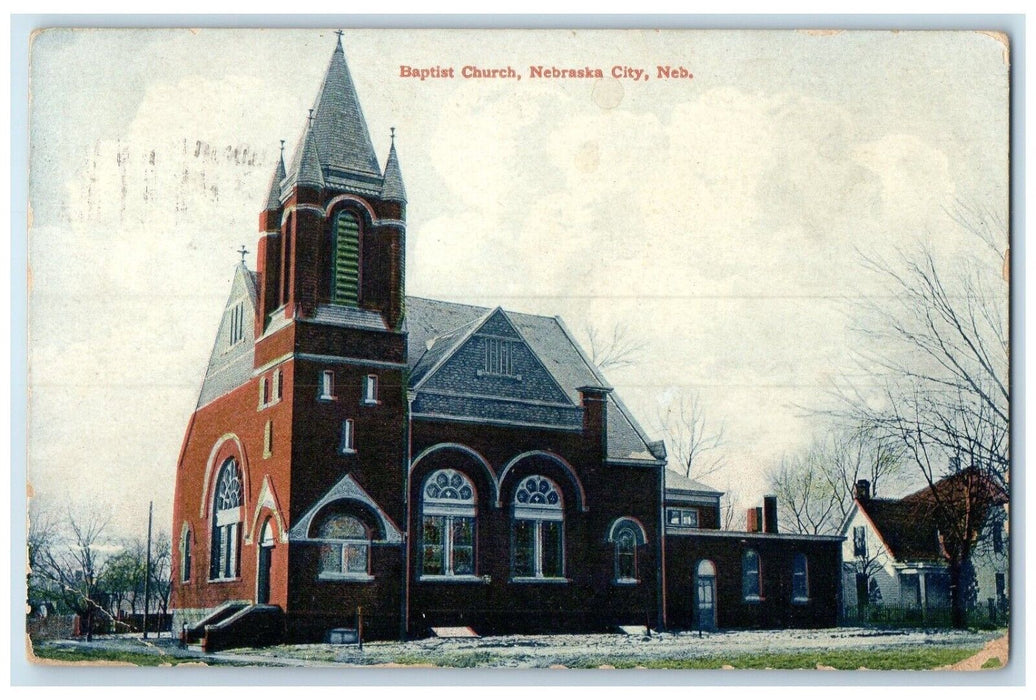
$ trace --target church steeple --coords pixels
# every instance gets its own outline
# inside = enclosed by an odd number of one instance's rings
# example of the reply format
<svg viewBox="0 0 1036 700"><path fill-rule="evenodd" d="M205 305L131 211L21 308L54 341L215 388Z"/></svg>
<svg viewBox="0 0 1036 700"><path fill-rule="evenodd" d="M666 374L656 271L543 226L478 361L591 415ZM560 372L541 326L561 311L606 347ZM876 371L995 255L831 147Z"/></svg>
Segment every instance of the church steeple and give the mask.
<svg viewBox="0 0 1036 700"><path fill-rule="evenodd" d="M381 195L383 199L402 203L406 203L406 194L396 151L395 146L395 128L391 128L391 144L389 153L385 168L384 179Z"/></svg>
<svg viewBox="0 0 1036 700"><path fill-rule="evenodd" d="M350 174L372 175L380 178L381 172L354 84L345 58L340 34L314 108L312 128L321 158L321 165L334 171L343 170Z"/></svg>
<svg viewBox="0 0 1036 700"><path fill-rule="evenodd" d="M393 139L383 176L344 54L340 33L319 93L287 170L280 164L271 184L266 210L260 217L263 240L263 294L257 316L257 327L265 328L272 312L283 309L283 317L302 320L312 318L320 309L334 307L337 315L346 306L360 313L341 318L342 324L355 323L366 311L380 314L386 329L399 329L402 318L406 194Z"/></svg>

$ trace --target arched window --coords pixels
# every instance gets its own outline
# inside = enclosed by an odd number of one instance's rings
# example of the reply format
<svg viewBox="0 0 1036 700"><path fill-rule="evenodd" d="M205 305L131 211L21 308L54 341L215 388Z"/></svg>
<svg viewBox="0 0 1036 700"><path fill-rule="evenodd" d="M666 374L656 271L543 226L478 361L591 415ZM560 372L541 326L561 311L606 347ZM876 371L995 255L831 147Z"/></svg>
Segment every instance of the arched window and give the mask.
<svg viewBox="0 0 1036 700"><path fill-rule="evenodd" d="M241 476L236 461L231 458L224 463L218 476L214 492L213 509L212 541L210 551L210 579L216 580L237 578L239 571L240 549L243 497L242 492Z"/></svg>
<svg viewBox="0 0 1036 700"><path fill-rule="evenodd" d="M181 575L181 581L187 583L191 577L191 562L192 558L191 547L191 534L189 529L185 523L181 538L181 565L180 569Z"/></svg>
<svg viewBox="0 0 1036 700"><path fill-rule="evenodd" d="M619 518L613 522L610 528L608 540L614 544L614 571L615 583L622 584L638 583L638 547L646 543L646 536L642 526L634 518Z"/></svg>
<svg viewBox="0 0 1036 700"><path fill-rule="evenodd" d="M353 306L358 306L360 251L359 245L360 222L354 213L342 211L337 214L333 231L332 303Z"/></svg>
<svg viewBox="0 0 1036 700"><path fill-rule="evenodd" d="M543 476L534 475L523 478L519 483L514 498L512 570L514 578L560 578L564 576L564 517L562 496L555 483Z"/></svg>
<svg viewBox="0 0 1036 700"><path fill-rule="evenodd" d="M476 507L476 491L470 479L461 473L451 469L440 469L429 475L424 481L421 494L422 524L421 570L422 576L471 576L475 575L474 554L474 538Z"/></svg>
<svg viewBox="0 0 1036 700"><path fill-rule="evenodd" d="M627 525L622 528L616 536L615 549L616 580L620 582L637 581L637 556L636 537L632 527Z"/></svg>
<svg viewBox="0 0 1036 700"><path fill-rule="evenodd" d="M800 552L794 555L793 563L792 584L792 598L793 602L807 602L809 598L808 564L806 556Z"/></svg>
<svg viewBox="0 0 1036 700"><path fill-rule="evenodd" d="M321 546L320 571L322 577L340 578L345 577L367 578L369 571L370 534L366 525L359 519L351 515L338 513L328 516L321 524L318 531L318 538L324 541Z"/></svg>
<svg viewBox="0 0 1036 700"><path fill-rule="evenodd" d="M752 549L747 549L743 554L742 561L743 595L745 600L760 600L762 597L762 581L760 560L757 552Z"/></svg>

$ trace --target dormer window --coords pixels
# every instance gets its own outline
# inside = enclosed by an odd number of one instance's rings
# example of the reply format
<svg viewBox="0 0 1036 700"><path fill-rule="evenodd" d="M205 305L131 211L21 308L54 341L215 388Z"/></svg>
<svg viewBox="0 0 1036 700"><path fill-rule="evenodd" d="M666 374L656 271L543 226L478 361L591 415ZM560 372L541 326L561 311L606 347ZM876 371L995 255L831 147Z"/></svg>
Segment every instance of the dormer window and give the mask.
<svg viewBox="0 0 1036 700"><path fill-rule="evenodd" d="M670 526L681 527L695 528L699 527L699 514L697 508L667 508L667 521Z"/></svg>

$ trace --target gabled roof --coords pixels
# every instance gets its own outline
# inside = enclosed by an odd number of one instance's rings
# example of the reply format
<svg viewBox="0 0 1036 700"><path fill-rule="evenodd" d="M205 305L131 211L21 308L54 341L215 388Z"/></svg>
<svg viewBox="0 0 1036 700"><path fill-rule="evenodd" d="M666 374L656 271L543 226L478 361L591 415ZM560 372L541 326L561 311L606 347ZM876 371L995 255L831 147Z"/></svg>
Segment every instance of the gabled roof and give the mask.
<svg viewBox="0 0 1036 700"><path fill-rule="evenodd" d="M927 486L900 499L857 499L854 504L871 522L892 557L898 561L945 561L945 554L940 541L936 507L936 494L944 507L953 508L977 507L984 509L1007 502L1007 496L1003 489L977 470L964 470L939 480L932 487ZM847 534L848 518L842 534Z"/></svg>
<svg viewBox="0 0 1036 700"><path fill-rule="evenodd" d="M500 312L517 332L567 398L573 408L579 407L581 400L578 388L582 386L608 386L606 381L581 350L558 318L407 296L406 303L406 326L408 334L408 358L411 388L419 388L484 323L495 313ZM650 446L644 432L618 397L611 393L609 399L607 449L609 459L658 463L657 446ZM487 398L468 397L469 405L476 400L488 405ZM571 418L565 418L564 427L570 427ZM487 409L482 404L471 409Z"/></svg>
<svg viewBox="0 0 1036 700"><path fill-rule="evenodd" d="M212 350L197 404L199 408L216 398L246 383L251 378L254 356L254 315L258 297L256 273L248 270L244 265L238 265L235 270L233 282ZM229 344L230 309L242 304L242 339L233 345Z"/></svg>
<svg viewBox="0 0 1036 700"><path fill-rule="evenodd" d="M870 521L881 538L890 556L897 561L942 561L944 557L939 540L938 529L927 504L885 499L868 499L863 501L857 500L857 505Z"/></svg>

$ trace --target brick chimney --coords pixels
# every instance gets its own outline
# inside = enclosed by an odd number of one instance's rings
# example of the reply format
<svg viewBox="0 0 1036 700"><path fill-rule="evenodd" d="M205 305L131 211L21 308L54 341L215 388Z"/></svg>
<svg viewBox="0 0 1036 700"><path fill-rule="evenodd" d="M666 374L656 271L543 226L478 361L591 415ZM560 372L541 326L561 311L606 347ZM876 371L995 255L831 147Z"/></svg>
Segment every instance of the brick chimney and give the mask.
<svg viewBox="0 0 1036 700"><path fill-rule="evenodd" d="M857 481L855 488L855 496L858 501L866 501L870 499L870 481L863 479Z"/></svg>
<svg viewBox="0 0 1036 700"><path fill-rule="evenodd" d="M752 507L747 509L746 516L746 532L757 532L757 519L756 508Z"/></svg>
<svg viewBox="0 0 1036 700"><path fill-rule="evenodd" d="M576 389L580 392L583 414L583 435L601 450L601 456L606 455L607 425L607 396L613 389L597 386L583 386Z"/></svg>
<svg viewBox="0 0 1036 700"><path fill-rule="evenodd" d="M778 534L777 498L773 495L768 495L764 497L764 504L763 508L764 514L763 531L767 533Z"/></svg>

